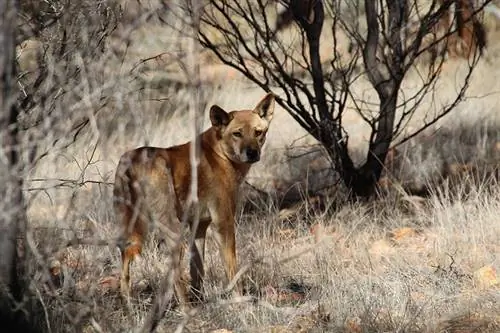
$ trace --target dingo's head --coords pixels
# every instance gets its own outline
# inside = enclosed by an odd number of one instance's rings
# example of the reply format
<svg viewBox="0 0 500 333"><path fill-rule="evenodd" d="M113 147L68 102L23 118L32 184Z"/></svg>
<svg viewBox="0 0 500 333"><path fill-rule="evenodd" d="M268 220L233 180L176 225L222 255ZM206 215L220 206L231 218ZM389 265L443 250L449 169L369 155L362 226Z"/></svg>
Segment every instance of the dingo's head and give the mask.
<svg viewBox="0 0 500 333"><path fill-rule="evenodd" d="M210 110L210 116L211 122L217 133L217 137L221 145L223 153L232 161L238 163L253 163L260 160L261 149L265 141L268 128L273 116L274 108L274 95L269 93L258 103L254 110L247 110L226 112L217 105L212 106Z"/></svg>

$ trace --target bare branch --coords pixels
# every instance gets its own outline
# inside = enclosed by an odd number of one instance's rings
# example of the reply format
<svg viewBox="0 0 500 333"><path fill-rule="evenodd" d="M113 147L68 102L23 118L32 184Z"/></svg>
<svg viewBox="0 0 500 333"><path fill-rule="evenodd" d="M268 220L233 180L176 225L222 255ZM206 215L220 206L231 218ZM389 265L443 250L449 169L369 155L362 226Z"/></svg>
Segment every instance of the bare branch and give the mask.
<svg viewBox="0 0 500 333"><path fill-rule="evenodd" d="M444 52L433 55L426 72L421 77L420 87L409 95L400 89L408 73L416 70L416 66L428 52L441 42L451 40L454 33L466 33L471 25L475 26L475 36L470 43L477 43L479 52L485 44L481 39L481 25L477 18L485 4L481 3L476 9L459 0L435 0L425 6L413 1L364 1L364 6L353 2L301 0L283 1L285 11L278 13L274 19L267 10L268 2L262 0L239 2L228 0L213 0L208 3L201 19L200 40L203 46L212 51L224 63L236 69L265 90L277 89L281 96L276 100L302 126L325 146L335 168L356 196L370 196L382 171L385 157L392 141L402 135L406 124L413 119L421 102L433 93L432 89L439 78L439 71L446 58ZM371 129L366 162L358 167L354 166L347 147L348 135L342 127L346 109L353 107ZM378 95L378 102L375 107L365 100L360 100L352 90L355 82L366 78ZM331 24L334 48L328 62L322 62L323 24ZM450 25L438 39L433 37L455 1L461 10L455 14L458 24L456 29ZM296 45L281 38L284 31L298 27L302 33ZM349 54L341 54L337 40L339 34L350 37ZM364 71L360 70L359 57L363 58ZM444 116L448 111L444 109L438 114ZM460 101L462 92L454 99ZM346 15L349 11L356 14L352 16ZM364 17L366 28L361 25ZM468 85L464 80L463 87Z"/></svg>

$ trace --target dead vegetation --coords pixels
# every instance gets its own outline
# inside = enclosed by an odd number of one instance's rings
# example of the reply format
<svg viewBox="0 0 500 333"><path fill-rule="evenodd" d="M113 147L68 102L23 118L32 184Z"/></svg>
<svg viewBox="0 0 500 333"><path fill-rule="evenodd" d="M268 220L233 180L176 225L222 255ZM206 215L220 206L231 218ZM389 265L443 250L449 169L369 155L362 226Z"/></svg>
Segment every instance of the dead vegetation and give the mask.
<svg viewBox="0 0 500 333"><path fill-rule="evenodd" d="M422 134L389 150L376 200L351 203L325 152L280 108L271 127L262 162L247 179L237 227L237 249L246 293L239 299L224 298L224 272L213 241L208 240L206 290L209 301L187 314L174 307L165 313L157 332L191 331L196 332L496 332L500 331L499 264L500 242L498 170L500 156L498 112L498 62L493 58L491 63L481 60L464 103L454 114ZM72 63L71 71L54 70L53 82L67 83L67 93L60 97L55 86L48 85L50 99L39 105L40 92L29 79L33 110L52 115L35 132L41 147L50 148L29 173L25 187L28 202L29 246L33 249L31 289L43 305L42 323L48 332L130 332L142 325L168 271L165 246L155 236L150 239L141 261L134 263L132 279L132 308L126 308L119 296L120 253L113 244L118 232L112 208L112 176L120 155L128 149L145 144L165 146L189 140L187 110L193 90L178 63L186 51L185 41L173 38L174 32L151 12L158 5L151 1L146 9L133 1L122 1L125 19L117 27L105 48L87 58L84 51L72 54L85 59L81 68ZM227 68L210 62L215 59L201 55L202 72L206 71L201 93L207 104L219 103L229 109L250 106L262 92L237 76L227 76ZM455 94L454 78L460 74L460 63L450 61L434 94L420 106L425 109L445 96ZM367 131L357 116L349 114L344 123L353 133L351 141L354 162L362 161ZM39 54L26 44L19 58L22 69L36 73ZM44 41L58 57L56 36L65 36L64 29ZM75 138L73 123L82 118L90 124ZM362 82L352 89L369 100L373 94ZM88 53L100 45L97 40L84 40ZM493 42L487 52L494 55L500 51ZM401 89L411 89L416 72ZM97 9L86 7L80 21ZM56 130L45 137L44 130L55 124ZM61 144L52 146L54 138L68 138ZM79 41L71 40L73 50L79 50ZM426 120L417 113L415 123Z"/></svg>
<svg viewBox="0 0 500 333"><path fill-rule="evenodd" d="M283 217L274 207L259 214L242 212L239 216L237 243L242 266L251 265L244 277L246 294L239 300L229 300L217 296L223 288L224 273L213 242L209 242L207 265L207 292L210 301L198 308L185 324L189 331L209 331L222 328L236 332L300 332L323 331L353 332L374 331L432 332L465 329L493 332L499 329L498 314L498 280L496 259L499 249L498 239L500 235L496 215L500 202L497 192L489 193L477 188L465 198L455 199L451 192L436 194L420 202L410 196L393 199L387 198L368 204L350 204L336 210L334 214L323 211L311 212L296 210L293 216ZM164 264L166 249L153 238L147 246L143 259L135 264L132 289L134 298L132 314L126 315L118 295L119 254L116 249L85 245L61 251L58 260L59 266L49 266L52 281L40 280L36 283L42 291L44 299L51 308L51 323L59 331L70 331L74 327L91 330L92 323L97 322L104 331L122 331L139 324L149 308L162 276L168 272ZM100 192L94 184L92 194L99 223L91 233L112 238L114 225L113 216L106 216L109 191ZM166 313L158 331L171 332L187 319L175 309ZM38 235L39 246L48 243L48 236ZM60 221L53 231L62 231L65 221Z"/></svg>

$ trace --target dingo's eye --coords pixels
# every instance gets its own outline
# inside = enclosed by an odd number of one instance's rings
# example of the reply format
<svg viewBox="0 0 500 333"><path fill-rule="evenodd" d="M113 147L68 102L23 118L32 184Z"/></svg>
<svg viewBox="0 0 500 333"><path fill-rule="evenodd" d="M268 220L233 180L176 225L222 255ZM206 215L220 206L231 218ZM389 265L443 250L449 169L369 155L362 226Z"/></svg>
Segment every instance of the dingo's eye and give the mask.
<svg viewBox="0 0 500 333"><path fill-rule="evenodd" d="M256 130L255 132L255 136L258 137L258 136L262 135L263 131L261 130Z"/></svg>
<svg viewBox="0 0 500 333"><path fill-rule="evenodd" d="M242 133L240 132L234 132L231 134L235 137L240 138L242 137Z"/></svg>

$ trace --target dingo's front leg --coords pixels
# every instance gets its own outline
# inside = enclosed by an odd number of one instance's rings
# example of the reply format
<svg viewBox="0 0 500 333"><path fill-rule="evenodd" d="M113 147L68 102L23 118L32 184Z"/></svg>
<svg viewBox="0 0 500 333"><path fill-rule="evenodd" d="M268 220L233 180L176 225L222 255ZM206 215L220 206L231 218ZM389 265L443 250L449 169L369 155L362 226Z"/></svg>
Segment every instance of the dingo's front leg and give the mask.
<svg viewBox="0 0 500 333"><path fill-rule="evenodd" d="M235 227L234 204L229 203L219 202L217 211L212 216L215 228L216 239L219 247L228 282L231 283L236 274L237 270L236 245L235 232ZM238 282L235 290L237 294L241 295L241 290L240 283Z"/></svg>

